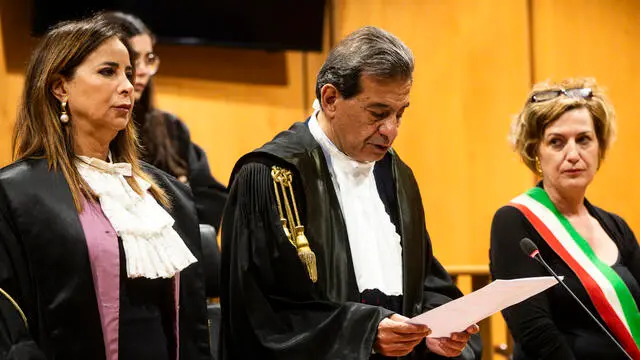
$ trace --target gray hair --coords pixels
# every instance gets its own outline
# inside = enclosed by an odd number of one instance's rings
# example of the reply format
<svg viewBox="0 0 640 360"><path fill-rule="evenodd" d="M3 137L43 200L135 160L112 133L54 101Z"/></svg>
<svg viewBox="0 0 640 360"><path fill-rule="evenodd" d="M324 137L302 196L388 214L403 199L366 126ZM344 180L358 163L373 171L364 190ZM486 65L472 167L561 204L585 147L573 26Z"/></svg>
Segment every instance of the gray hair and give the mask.
<svg viewBox="0 0 640 360"><path fill-rule="evenodd" d="M373 26L366 26L351 33L332 49L317 76L316 85L316 97L321 101L321 90L324 85L333 84L344 98L349 98L358 94L360 90L360 75L370 75L380 79L388 79L411 80L414 67L414 59L412 51L398 38L389 32Z"/></svg>

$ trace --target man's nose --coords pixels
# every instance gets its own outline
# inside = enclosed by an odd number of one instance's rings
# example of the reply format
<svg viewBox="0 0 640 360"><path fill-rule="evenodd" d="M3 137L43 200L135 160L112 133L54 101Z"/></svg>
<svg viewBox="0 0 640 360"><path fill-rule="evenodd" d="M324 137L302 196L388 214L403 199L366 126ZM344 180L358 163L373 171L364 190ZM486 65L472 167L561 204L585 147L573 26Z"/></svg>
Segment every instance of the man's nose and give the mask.
<svg viewBox="0 0 640 360"><path fill-rule="evenodd" d="M379 133L387 138L392 143L398 133L399 121L395 116L390 116L382 123L378 129Z"/></svg>

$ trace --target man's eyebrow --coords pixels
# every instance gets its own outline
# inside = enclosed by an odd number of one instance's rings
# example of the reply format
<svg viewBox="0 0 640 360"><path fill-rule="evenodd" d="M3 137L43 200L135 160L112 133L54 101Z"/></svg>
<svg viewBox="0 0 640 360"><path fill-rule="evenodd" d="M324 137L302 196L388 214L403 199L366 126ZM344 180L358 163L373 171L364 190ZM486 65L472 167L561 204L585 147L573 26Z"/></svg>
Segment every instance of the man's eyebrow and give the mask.
<svg viewBox="0 0 640 360"><path fill-rule="evenodd" d="M391 108L391 106L387 104L383 103L374 103L369 105L368 105L364 108L379 108L386 109ZM401 109L406 109L408 106L409 108L410 103L406 103Z"/></svg>

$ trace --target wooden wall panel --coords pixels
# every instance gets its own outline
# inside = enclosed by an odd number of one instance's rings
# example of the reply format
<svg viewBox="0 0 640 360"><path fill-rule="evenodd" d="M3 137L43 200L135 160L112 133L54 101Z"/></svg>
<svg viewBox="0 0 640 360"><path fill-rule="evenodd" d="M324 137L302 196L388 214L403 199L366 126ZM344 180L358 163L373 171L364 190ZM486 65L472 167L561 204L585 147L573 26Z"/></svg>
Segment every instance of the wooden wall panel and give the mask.
<svg viewBox="0 0 640 360"><path fill-rule="evenodd" d="M438 257L444 265L461 264L488 264L489 230L493 212L531 184L531 176L511 150L507 138L512 114L517 112L529 87L529 57L526 0L478 1L461 0L457 1L423 0L399 2L392 0L338 0L336 6L336 31L341 37L363 25L380 26L400 37L413 51L416 59L416 67L410 107L405 114L396 147L400 155L412 168L419 182L426 211L427 225Z"/></svg>
<svg viewBox="0 0 640 360"><path fill-rule="evenodd" d="M8 99L9 79L5 58L4 56L0 56L0 89L3 89L1 93L0 99L0 166L9 163L11 159L10 150L10 146L11 138L10 133L13 123L8 121L1 121L2 120L12 118L13 114L9 107ZM0 53L4 52L3 34L3 30L0 26Z"/></svg>
<svg viewBox="0 0 640 360"><path fill-rule="evenodd" d="M17 107L23 86L24 72L29 55L36 42L29 35L30 20L29 15L29 2L13 2L0 0L0 167L11 162L11 140Z"/></svg>
<svg viewBox="0 0 640 360"><path fill-rule="evenodd" d="M230 78L224 79L175 76L172 68L169 76L163 70L156 76L157 102L160 108L169 110L180 116L190 128L192 139L206 150L215 178L226 184L236 159L267 141L294 122L303 120L306 115L302 89L302 56L301 52L271 53L234 49L173 49L160 46L158 50L164 67L166 55L174 51L179 54L169 59L177 66L189 66L190 62L215 69Z"/></svg>
<svg viewBox="0 0 640 360"><path fill-rule="evenodd" d="M623 216L637 234L640 230L640 162L638 140L640 133L640 123L638 119L638 103L640 71L640 2L633 0L618 0L614 1L600 0L565 0L561 1L545 0L535 0L533 10L533 31L534 55L533 68L535 81L581 76L595 77L600 85L606 88L617 114L618 136L587 195L594 204Z"/></svg>

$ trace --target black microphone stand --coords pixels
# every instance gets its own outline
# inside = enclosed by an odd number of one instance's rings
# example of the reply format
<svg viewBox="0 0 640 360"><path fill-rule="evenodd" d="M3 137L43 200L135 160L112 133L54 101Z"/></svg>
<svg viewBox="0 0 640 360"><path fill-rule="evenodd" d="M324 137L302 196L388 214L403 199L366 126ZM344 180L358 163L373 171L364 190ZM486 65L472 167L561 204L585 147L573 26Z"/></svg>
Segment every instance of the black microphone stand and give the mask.
<svg viewBox="0 0 640 360"><path fill-rule="evenodd" d="M633 359L616 339L612 335L604 326L587 308L568 287L548 265L542 258L540 254L538 253L532 256L530 256L544 266L547 271L556 279L581 306L589 315L609 337L618 347L626 356L628 359L633 360Z"/></svg>

